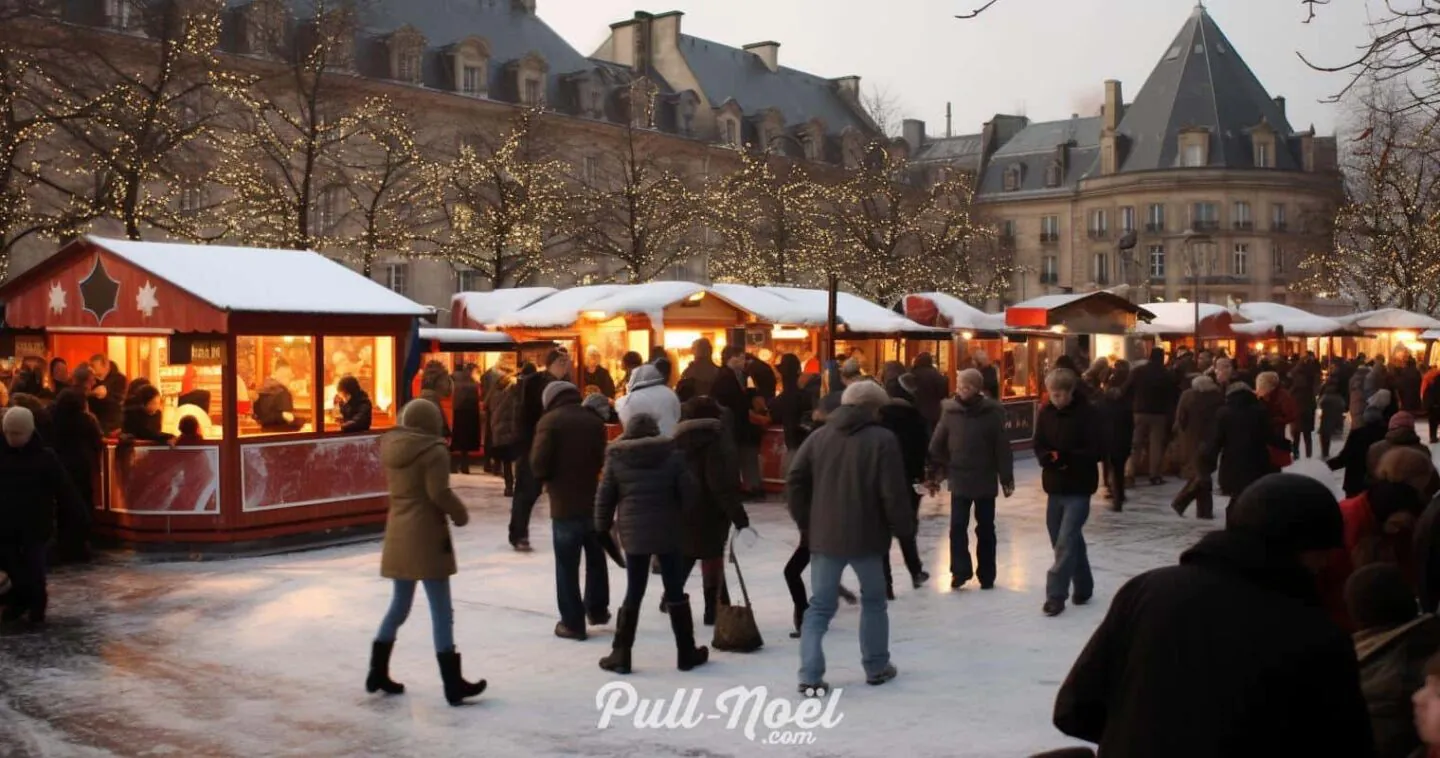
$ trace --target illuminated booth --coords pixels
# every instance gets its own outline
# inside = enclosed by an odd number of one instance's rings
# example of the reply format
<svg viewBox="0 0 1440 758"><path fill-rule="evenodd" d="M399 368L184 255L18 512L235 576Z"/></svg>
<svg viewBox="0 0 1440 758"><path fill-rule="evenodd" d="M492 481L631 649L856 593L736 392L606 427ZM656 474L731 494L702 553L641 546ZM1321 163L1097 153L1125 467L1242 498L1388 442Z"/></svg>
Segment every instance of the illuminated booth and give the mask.
<svg viewBox="0 0 1440 758"><path fill-rule="evenodd" d="M1150 338L1153 345L1162 347L1169 355L1179 348L1196 349L1196 335L1198 330L1200 344L1198 349L1223 350L1228 354L1234 355L1238 335L1233 326L1237 323L1247 323L1244 318L1222 306L1208 303L1198 303L1199 327L1197 331L1196 322L1197 303L1188 302L1155 302L1140 306L1155 316L1149 323L1138 323L1135 329L1136 333Z"/></svg>
<svg viewBox="0 0 1440 758"><path fill-rule="evenodd" d="M1414 356L1419 362L1425 362L1436 331L1440 329L1440 321L1430 316L1394 308L1387 308L1335 318L1343 325L1361 335L1345 339L1342 345L1354 347L1352 354L1362 352L1370 356L1384 355L1391 360L1402 360Z"/></svg>
<svg viewBox="0 0 1440 758"><path fill-rule="evenodd" d="M1345 341L1361 334L1359 330L1348 328L1338 320L1313 314L1288 305L1265 302L1239 304L1234 311L1249 323L1236 323L1232 327L1239 337L1234 355L1241 366L1249 366L1254 358L1272 352L1284 355L1310 350L1321 356L1344 354L1346 350Z"/></svg>
<svg viewBox="0 0 1440 758"><path fill-rule="evenodd" d="M1092 360L1104 357L1112 362L1119 359L1136 360L1145 357L1140 354L1141 340L1134 334L1138 323L1155 319L1153 313L1111 292L1099 291L1079 294L1048 295L1022 302L1007 309L1005 316L1011 340L1029 346L1023 355L1017 350L1003 382L1037 397L1043 395L1043 379L1061 355Z"/></svg>
<svg viewBox="0 0 1440 758"><path fill-rule="evenodd" d="M162 391L164 432L175 434L182 417L195 416L204 441L183 446L120 443L113 432L108 439L95 500L97 537L139 547L169 550L241 549L250 544L326 539L383 526L387 504L377 433L395 424L399 386L398 365L415 320L431 311L326 258L312 252L150 243L85 237L70 244L0 288L16 343L77 366L100 354L131 381L144 377ZM373 401L372 430L361 433L340 433L336 397L337 382L346 375L355 377Z"/></svg>

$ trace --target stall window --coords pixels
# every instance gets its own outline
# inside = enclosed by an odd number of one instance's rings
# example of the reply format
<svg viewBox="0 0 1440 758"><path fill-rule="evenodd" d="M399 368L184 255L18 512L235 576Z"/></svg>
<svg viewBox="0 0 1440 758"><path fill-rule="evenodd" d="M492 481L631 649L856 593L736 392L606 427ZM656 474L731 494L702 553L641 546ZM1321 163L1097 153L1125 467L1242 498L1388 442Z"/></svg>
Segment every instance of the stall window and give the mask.
<svg viewBox="0 0 1440 758"><path fill-rule="evenodd" d="M341 380L348 376L354 377L370 401L371 407L370 429L383 429L395 426L397 395L394 380L396 368L395 338L386 336L327 337L322 340L325 369L323 396L327 431L341 431L344 422L339 394Z"/></svg>
<svg viewBox="0 0 1440 758"><path fill-rule="evenodd" d="M217 335L214 341L195 342L189 364L171 363L169 337L58 335L54 337L53 356L65 358L72 370L80 363L87 362L95 355L104 355L109 359L111 372L124 377L127 397L132 387L138 389L140 379L160 389L162 432L178 436L179 421L185 416L195 416L200 425L200 434L206 439L217 440L223 438L222 373L225 359L223 338Z"/></svg>
<svg viewBox="0 0 1440 758"><path fill-rule="evenodd" d="M236 338L237 409L240 437L316 431L316 378L314 374L314 339L309 336L240 336Z"/></svg>

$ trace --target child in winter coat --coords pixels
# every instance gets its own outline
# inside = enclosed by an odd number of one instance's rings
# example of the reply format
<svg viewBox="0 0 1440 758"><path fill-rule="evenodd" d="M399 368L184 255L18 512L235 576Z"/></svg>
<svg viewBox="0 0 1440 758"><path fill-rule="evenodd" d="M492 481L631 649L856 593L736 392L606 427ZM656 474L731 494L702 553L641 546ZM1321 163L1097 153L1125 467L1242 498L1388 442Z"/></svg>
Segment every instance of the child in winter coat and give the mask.
<svg viewBox="0 0 1440 758"><path fill-rule="evenodd" d="M1348 404L1339 387L1334 381L1325 384L1320 402L1321 421L1320 426L1320 441L1322 457L1329 459L1332 440L1340 436L1344 427L1344 417L1348 410Z"/></svg>

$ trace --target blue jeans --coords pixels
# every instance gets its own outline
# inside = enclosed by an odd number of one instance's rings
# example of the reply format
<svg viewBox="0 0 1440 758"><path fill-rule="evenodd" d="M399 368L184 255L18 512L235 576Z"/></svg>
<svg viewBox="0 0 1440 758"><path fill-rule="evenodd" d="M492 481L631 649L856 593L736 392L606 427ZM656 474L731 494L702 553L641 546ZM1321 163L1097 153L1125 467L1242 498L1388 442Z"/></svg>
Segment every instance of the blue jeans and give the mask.
<svg viewBox="0 0 1440 758"><path fill-rule="evenodd" d="M509 531L509 541L512 546L521 541L529 542L529 529L532 512L543 490L543 485L535 477L530 464L530 451L528 447L520 451L515 467L515 482Z"/></svg>
<svg viewBox="0 0 1440 758"><path fill-rule="evenodd" d="M603 617L608 612L609 594L607 559L593 526L593 518L576 518L552 521L552 532L556 566L556 582L557 602L562 623L571 630L584 630L587 610L592 617ZM585 579L583 599L579 577L583 552L585 568Z"/></svg>
<svg viewBox="0 0 1440 758"><path fill-rule="evenodd" d="M449 652L454 649L453 614L449 583L448 579L428 579L423 582L431 613L434 644L437 652ZM376 641L393 643L396 639L400 628L408 618L414 599L417 582L413 580L398 580L394 581L394 592L391 604L376 636Z"/></svg>
<svg viewBox="0 0 1440 758"><path fill-rule="evenodd" d="M692 566L677 553L657 555L664 589L663 598L668 603L679 603L686 600L684 588L690 570ZM640 607L643 602L650 575L650 555L626 553L627 587L623 605L630 608L632 613L638 613Z"/></svg>
<svg viewBox="0 0 1440 758"><path fill-rule="evenodd" d="M997 542L995 528L996 502L995 498L981 499L967 498L953 492L952 486L950 532L950 555L951 575L963 583L977 575L981 586L992 586L996 578L996 546ZM978 571L972 565L967 536L972 507L975 515L976 559Z"/></svg>
<svg viewBox="0 0 1440 758"><path fill-rule="evenodd" d="M1089 516L1091 496L1087 495L1052 495L1048 497L1046 521L1055 557L1054 563L1047 573L1047 600L1064 602L1073 583L1074 595L1083 599L1093 595L1094 585L1082 528Z"/></svg>
<svg viewBox="0 0 1440 758"><path fill-rule="evenodd" d="M842 573L847 565L853 568L860 584L862 606L859 633L863 667L868 678L879 675L890 663L888 644L889 633L884 574L885 555L878 554L852 558L842 558L811 553L811 584L813 594L804 618L801 641L801 664L798 675L801 684L816 684L823 681L826 665L823 648L823 639L838 606L838 592Z"/></svg>

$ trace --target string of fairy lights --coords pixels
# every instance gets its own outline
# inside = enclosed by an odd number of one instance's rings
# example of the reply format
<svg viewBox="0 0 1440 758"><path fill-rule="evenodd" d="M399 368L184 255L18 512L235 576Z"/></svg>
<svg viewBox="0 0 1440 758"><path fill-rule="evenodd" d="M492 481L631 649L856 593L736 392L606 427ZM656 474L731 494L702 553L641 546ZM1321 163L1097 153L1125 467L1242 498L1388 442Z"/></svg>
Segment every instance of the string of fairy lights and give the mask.
<svg viewBox="0 0 1440 758"><path fill-rule="evenodd" d="M57 142L46 159L0 180L0 239L8 240L27 224L41 223L50 238L84 233L100 221L119 222L131 236L154 235L200 242L224 239L254 246L311 249L350 257L366 271L382 256L442 259L497 288L591 269L602 279L641 282L670 277L679 266L708 258L713 278L755 284L817 285L833 274L858 294L885 303L908 291L943 289L969 299L985 300L1007 290L1015 266L990 227L973 216L968 180L948 175L916 184L906 157L877 140L846 170L816 167L749 146L725 154L705 175L656 128L658 89L643 77L630 86L625 132L590 154L583 171L546 151L543 108L523 109L497 139L442 150L412 115L386 97L356 97L349 76L335 75L353 65L353 20L336 8L310 27L299 55L287 56L284 65L222 67L217 57L223 1L166 5L178 14L111 58L96 52L82 86L8 35L0 36L0 103L23 102L55 116L29 125L0 124L0 159L14 167L39 146ZM59 199L42 209L34 199L48 192Z"/></svg>

